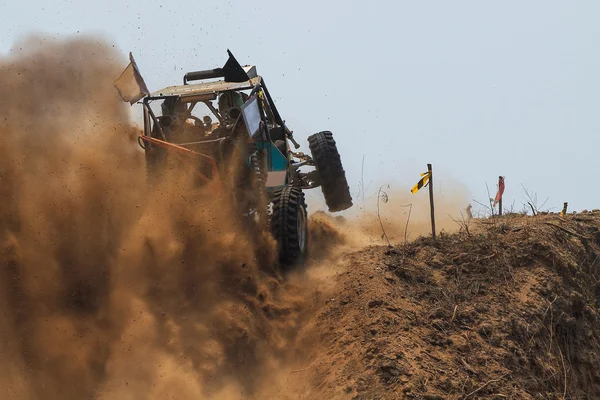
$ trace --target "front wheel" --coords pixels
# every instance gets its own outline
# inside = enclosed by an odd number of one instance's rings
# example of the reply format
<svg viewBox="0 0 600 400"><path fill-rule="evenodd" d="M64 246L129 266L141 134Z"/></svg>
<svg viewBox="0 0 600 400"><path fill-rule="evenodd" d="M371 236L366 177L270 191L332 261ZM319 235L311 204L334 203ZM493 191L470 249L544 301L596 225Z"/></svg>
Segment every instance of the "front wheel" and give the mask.
<svg viewBox="0 0 600 400"><path fill-rule="evenodd" d="M303 265L306 260L308 247L308 220L304 194L301 189L291 186L287 186L274 193L272 203L271 227L273 235L278 244L279 256L281 266L285 269L290 269L291 267Z"/></svg>

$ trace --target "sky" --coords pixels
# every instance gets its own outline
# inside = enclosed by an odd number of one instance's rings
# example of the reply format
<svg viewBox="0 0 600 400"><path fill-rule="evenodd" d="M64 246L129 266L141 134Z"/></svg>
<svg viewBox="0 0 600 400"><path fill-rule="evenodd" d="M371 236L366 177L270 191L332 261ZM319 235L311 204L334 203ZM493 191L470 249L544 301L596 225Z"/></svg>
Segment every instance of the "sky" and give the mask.
<svg viewBox="0 0 600 400"><path fill-rule="evenodd" d="M223 66L229 48L242 64L254 64L266 81L280 111L306 152L306 137L321 130L331 130L338 143L353 195L357 194L362 175L370 197L380 185L389 184L396 190L408 192L428 163L433 163L436 195L443 196L468 192L467 201L487 202L486 183L493 197L499 175L506 176L505 207L521 209L525 198L523 186L557 212L567 200L571 210L600 208L600 186L594 183L599 169L600 56L597 50L600 37L600 1L509 0L499 1L466 0L394 1L313 1L291 2L270 0L236 1L80 1L4 0L0 6L0 56L10 55L16 42L32 33L62 38L85 34L99 35L122 51L125 68L127 52L132 51L150 91L181 82L184 72ZM426 196L424 190L413 196Z"/></svg>

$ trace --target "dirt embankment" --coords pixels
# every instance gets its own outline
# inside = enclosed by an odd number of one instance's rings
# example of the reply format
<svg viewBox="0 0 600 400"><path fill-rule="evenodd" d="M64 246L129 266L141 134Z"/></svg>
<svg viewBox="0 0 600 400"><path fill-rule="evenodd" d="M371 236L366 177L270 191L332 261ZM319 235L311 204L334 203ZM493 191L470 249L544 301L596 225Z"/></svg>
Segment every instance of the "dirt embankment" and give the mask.
<svg viewBox="0 0 600 400"><path fill-rule="evenodd" d="M310 383L315 398L380 399L412 398L419 399L600 399L600 320L597 306L600 300L600 214L583 214L574 216L505 219L497 222L485 221L473 235L461 234L443 235L434 247L427 238L394 248L374 247L349 255L345 268L336 278L337 286L328 296L327 305L317 312L314 322L319 338L306 369L300 371Z"/></svg>

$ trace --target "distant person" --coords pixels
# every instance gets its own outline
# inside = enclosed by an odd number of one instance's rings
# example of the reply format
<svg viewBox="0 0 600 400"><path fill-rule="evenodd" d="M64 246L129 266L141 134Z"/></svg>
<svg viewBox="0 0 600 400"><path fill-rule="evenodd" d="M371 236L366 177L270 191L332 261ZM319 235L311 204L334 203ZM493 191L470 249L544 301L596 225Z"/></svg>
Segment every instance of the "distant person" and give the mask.
<svg viewBox="0 0 600 400"><path fill-rule="evenodd" d="M469 204L466 209L467 219L470 221L473 217L471 210L473 205Z"/></svg>

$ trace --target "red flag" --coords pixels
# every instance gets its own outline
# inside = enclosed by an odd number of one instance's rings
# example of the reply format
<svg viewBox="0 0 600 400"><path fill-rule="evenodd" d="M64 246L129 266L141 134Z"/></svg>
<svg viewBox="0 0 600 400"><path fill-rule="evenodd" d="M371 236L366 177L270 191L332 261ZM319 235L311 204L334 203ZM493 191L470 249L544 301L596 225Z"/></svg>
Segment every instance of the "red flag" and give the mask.
<svg viewBox="0 0 600 400"><path fill-rule="evenodd" d="M498 191L494 200L493 205L494 206L501 200L504 192L505 186L504 181L504 177L500 176L499 179L498 187Z"/></svg>

